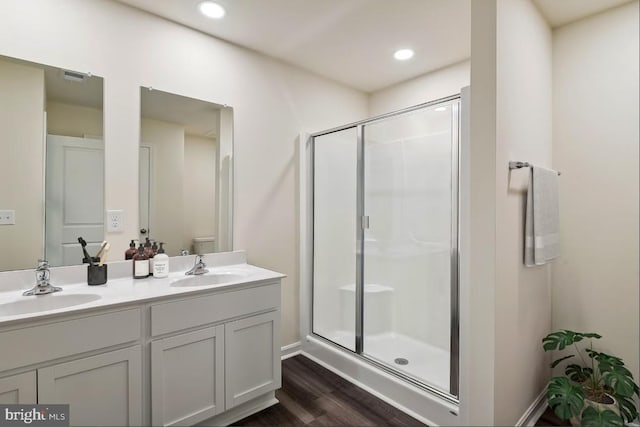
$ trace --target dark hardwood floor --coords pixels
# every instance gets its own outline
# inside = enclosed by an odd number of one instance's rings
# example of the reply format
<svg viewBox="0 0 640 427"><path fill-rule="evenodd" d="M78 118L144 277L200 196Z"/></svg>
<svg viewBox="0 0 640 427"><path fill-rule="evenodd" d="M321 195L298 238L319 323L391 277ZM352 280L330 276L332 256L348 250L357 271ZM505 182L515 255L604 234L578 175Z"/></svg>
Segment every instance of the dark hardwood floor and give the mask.
<svg viewBox="0 0 640 427"><path fill-rule="evenodd" d="M420 422L390 405L303 356L296 356L282 361L282 388L275 393L280 403L232 424L236 426L386 426L393 427L426 426ZM535 425L539 426L570 426L570 422L561 420L548 408Z"/></svg>
<svg viewBox="0 0 640 427"><path fill-rule="evenodd" d="M397 426L425 426L422 423L303 356L296 356L282 361L282 388L275 393L280 403L235 423L236 426Z"/></svg>

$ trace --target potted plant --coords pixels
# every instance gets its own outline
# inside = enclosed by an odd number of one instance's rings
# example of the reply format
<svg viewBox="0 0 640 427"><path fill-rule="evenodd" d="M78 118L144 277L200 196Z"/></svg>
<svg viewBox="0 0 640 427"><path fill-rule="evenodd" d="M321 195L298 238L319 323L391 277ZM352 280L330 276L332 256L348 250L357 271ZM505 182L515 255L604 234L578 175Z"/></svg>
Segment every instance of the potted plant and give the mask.
<svg viewBox="0 0 640 427"><path fill-rule="evenodd" d="M635 382L631 373L624 365L623 359L593 350L593 339L600 339L601 335L594 333L583 333L566 330L561 330L548 335L542 340L544 351L572 349L576 354L568 354L553 361L550 366L554 368L562 361L578 356L581 364L571 363L566 366L563 375L551 378L546 394L548 403L558 417L564 420L570 419L573 425L598 426L620 426L635 419L638 413L633 397L634 394L640 397L640 388ZM588 345L584 345L582 353L576 343L589 339Z"/></svg>

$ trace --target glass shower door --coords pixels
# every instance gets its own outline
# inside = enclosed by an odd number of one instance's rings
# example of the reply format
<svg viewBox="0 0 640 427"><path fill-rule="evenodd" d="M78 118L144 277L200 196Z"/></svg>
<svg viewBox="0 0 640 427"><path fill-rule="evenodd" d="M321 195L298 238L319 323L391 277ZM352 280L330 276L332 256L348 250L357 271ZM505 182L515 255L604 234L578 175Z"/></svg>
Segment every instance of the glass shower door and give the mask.
<svg viewBox="0 0 640 427"><path fill-rule="evenodd" d="M356 127L314 137L313 149L313 254L313 295L312 318L313 332L350 350L355 352L356 326L356 255L357 233L356 215L357 193L357 138Z"/></svg>
<svg viewBox="0 0 640 427"><path fill-rule="evenodd" d="M459 96L452 97L316 134L312 138L313 198L312 330L314 334L341 346L381 369L450 400L458 396L458 193Z"/></svg>
<svg viewBox="0 0 640 427"><path fill-rule="evenodd" d="M362 137L364 144L364 179L363 192L365 223L363 247L363 343L362 354L417 381L451 394L457 394L457 378L451 378L452 345L457 346L457 330L452 334L452 300L457 294L457 191L458 101L454 100L374 121L363 126Z"/></svg>

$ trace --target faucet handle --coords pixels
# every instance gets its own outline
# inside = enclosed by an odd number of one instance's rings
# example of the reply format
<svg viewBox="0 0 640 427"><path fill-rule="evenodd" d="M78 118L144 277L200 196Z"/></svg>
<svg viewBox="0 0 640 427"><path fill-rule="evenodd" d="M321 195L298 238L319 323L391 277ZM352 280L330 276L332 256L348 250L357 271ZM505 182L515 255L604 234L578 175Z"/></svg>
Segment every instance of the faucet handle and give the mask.
<svg viewBox="0 0 640 427"><path fill-rule="evenodd" d="M49 264L47 260L43 259L39 259L38 261L38 265L36 269L36 271L48 270L49 268Z"/></svg>

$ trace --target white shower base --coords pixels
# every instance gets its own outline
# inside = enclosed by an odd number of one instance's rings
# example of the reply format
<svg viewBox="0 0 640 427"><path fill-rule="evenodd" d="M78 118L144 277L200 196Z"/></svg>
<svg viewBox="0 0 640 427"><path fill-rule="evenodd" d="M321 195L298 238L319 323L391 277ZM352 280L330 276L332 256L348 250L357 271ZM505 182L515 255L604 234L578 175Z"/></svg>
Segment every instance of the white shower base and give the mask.
<svg viewBox="0 0 640 427"><path fill-rule="evenodd" d="M427 425L465 425L464 418L460 416L458 404L448 399L403 380L398 377L379 368L353 353L312 335L307 335L303 341L301 353L330 370L412 416ZM402 338L394 341L388 335L386 342L382 335L380 341L384 347L394 346L399 342L403 342ZM440 360L432 363L444 366L447 362L440 351ZM336 333L339 339L349 340L350 336L340 333ZM449 373L447 369L434 369L433 371ZM422 350L429 350L423 348L417 352L422 355ZM431 361L424 362L431 365Z"/></svg>
<svg viewBox="0 0 640 427"><path fill-rule="evenodd" d="M407 336L391 332L373 335L365 337L363 350L365 355L385 364L392 368L418 380L446 392L449 392L450 382L449 378L450 356L448 351L430 345ZM348 348L353 348L355 340L354 333L346 331L337 331L326 338ZM398 358L403 358L410 362L406 365L400 365L394 362Z"/></svg>

